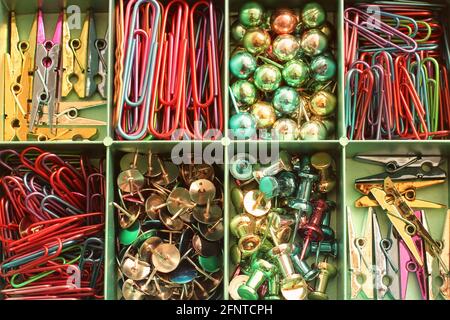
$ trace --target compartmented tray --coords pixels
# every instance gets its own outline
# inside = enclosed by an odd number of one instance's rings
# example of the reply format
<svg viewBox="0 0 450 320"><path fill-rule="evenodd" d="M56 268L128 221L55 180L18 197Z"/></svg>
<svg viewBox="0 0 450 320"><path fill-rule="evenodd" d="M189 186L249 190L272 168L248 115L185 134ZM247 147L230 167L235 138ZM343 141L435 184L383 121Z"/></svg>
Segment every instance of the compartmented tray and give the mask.
<svg viewBox="0 0 450 320"><path fill-rule="evenodd" d="M300 141L284 142L280 144L280 148L296 154L312 153L316 151L326 151L332 154L336 163L338 182L333 196L337 206L331 218L339 244L339 254L337 259L338 275L331 283L328 290L331 299L345 300L350 298L346 206L351 206L357 230L361 230L362 222L361 215L363 211L353 207L354 201L358 195L353 186L354 178L380 172L381 168L355 162L352 157L357 154L402 154L419 151L423 154L442 154L447 160L450 156L449 145L446 141L362 142L351 142L347 140L344 121L343 96L344 75L343 70L343 18L344 0L326 1L319 1L327 10L335 22L336 34L336 54L338 65L338 104L335 140L311 142ZM135 142L112 141L115 135L113 125L112 84L114 60L114 51L110 49L108 60L108 107L104 112L88 111L83 116L106 120L109 126L101 131L96 141L66 143L62 142L0 142L0 149L11 148L20 150L29 145L38 145L51 151L79 153L86 152L99 157L106 154L107 214L105 237L105 299L112 300L117 299L116 224L117 213L111 202L117 201L116 179L118 172L118 162L123 153L136 151L145 152L151 149L156 153L170 153L178 142L151 141ZM88 7L92 7L97 17L97 28L104 31L109 24L109 43L113 48L115 36L114 0L105 1L71 0L67 2L47 0L43 5L43 11L50 26L54 25L58 12L63 5L78 4L84 13ZM0 46L0 54L8 51L8 32L9 11L13 9L17 12L18 25L21 37L28 37L25 31L29 29L33 20L38 1L32 0L23 1L3 0L0 5ZM225 50L223 78L223 92L227 93L230 80L228 69L228 62L230 54L230 15L237 12L242 2L235 0L224 0L225 20ZM418 192L419 197L448 205L449 195L448 180L446 183ZM235 213L231 201L229 192L225 192L224 214L225 228L224 248L228 249L236 241L229 234L229 222ZM433 209L427 215L432 235L438 239L442 233L442 223L446 211ZM230 159L229 150L233 149L226 139L223 143L224 158L223 173L224 190L231 190L234 180L229 176ZM233 271L228 250L224 251L224 279L223 298L228 299L228 284ZM291 0L284 0L278 3L266 0L261 3L268 8L289 7L296 8L301 7L306 1L298 2ZM229 95L224 93L225 130L224 137L228 135L228 121L231 114ZM411 276L409 283L411 289L407 298L414 299L420 298L417 285ZM255 141L249 142L240 141L231 143L247 150L250 144L257 146L268 142ZM444 168L448 172L449 161L444 164ZM438 2L450 4L450 0ZM189 146L194 142L183 142ZM4 98L0 92L1 102ZM204 148L206 143L201 144Z"/></svg>
<svg viewBox="0 0 450 320"><path fill-rule="evenodd" d="M328 138L328 141L339 140L340 137L345 136L344 113L343 105L344 99L344 79L343 68L344 64L343 31L343 8L344 4L343 0L327 1L314 1L321 4L327 12L327 20L332 23L334 28L331 48L336 60L337 65L336 82L337 88L335 92L337 99L337 105L334 118L335 128L335 133ZM225 61L229 61L231 54L234 49L234 44L230 36L230 28L232 23L237 17L239 9L245 2L234 0L228 0L226 20L226 49ZM275 3L273 1L263 0L258 2L267 10L272 10L284 8L288 8L296 10L300 10L309 1L301 1L285 0ZM227 94L225 99L226 107L225 109L228 113L225 119L229 119L234 113L230 96ZM227 68L225 74L225 82L228 94L228 88L232 82L232 76ZM230 131L227 125L226 130ZM231 137L227 132L226 136ZM298 142L302 142L300 139Z"/></svg>
<svg viewBox="0 0 450 320"><path fill-rule="evenodd" d="M72 90L67 96L59 100L68 106L60 107L61 117L66 117L61 110L74 107L70 102L96 102L90 107L81 106L73 113L78 117L85 118L89 120L106 122L103 126L93 122L88 126L80 126L91 130L86 134L90 136L95 133L87 143L91 141L103 141L108 135L111 97L110 78L113 73L113 69L110 62L114 47L110 19L111 13L109 1L74 0L72 1L43 1L41 8L43 16L46 39L52 39L54 34L57 21L60 13L66 8L70 30L71 39L79 39L87 11L91 10L95 24L97 39L103 39L107 36L106 40L107 52L105 62L107 66L105 84L105 99L96 91L92 96L82 99ZM40 2L32 0L27 1L5 0L0 3L0 25L2 26L0 34L0 53L2 57L2 81L5 70L3 60L4 54L11 51L10 36L10 15L14 10L16 17L16 22L20 40L28 42L31 29L36 17L36 13ZM55 136L58 137L65 133L67 129L74 126L63 123L57 127L61 128ZM2 115L5 107L5 92L2 88L0 94ZM78 78L72 75L69 81L75 84ZM102 80L97 74L94 79L97 84ZM78 136L73 136L72 141L80 140ZM62 70L60 79L57 83L62 83ZM60 57L64 53L61 47ZM43 128L48 128L48 125L42 125ZM26 110L27 106L21 106Z"/></svg>
<svg viewBox="0 0 450 320"><path fill-rule="evenodd" d="M386 155L390 156L399 155L438 155L442 156L443 160L441 167L448 175L449 165L448 159L449 155L447 144L440 142L415 142L411 141L405 142L364 142L351 142L345 149L345 162L344 166L345 174L345 178L343 192L344 205L349 207L351 211L354 227L357 235L362 237L364 217L367 213L368 208L356 208L354 203L361 195L354 187L355 179L369 176L385 172L383 167L354 160L353 157L357 155ZM417 190L416 195L417 199L430 201L442 204L447 207L436 209L422 209L425 213L431 236L436 240L441 240L444 228L447 211L449 203L449 181L447 177L444 183L435 185ZM349 262L348 241L347 235L344 240L346 249L345 254L346 258L343 262L344 270L343 274L345 281L344 299L350 299L351 295ZM406 294L406 299L421 299L420 289L416 278L414 274L410 273L408 277L408 282ZM386 236L388 232L389 221L386 212L379 207L375 208L380 226L382 237ZM438 287L443 283L439 276L435 271L432 275L433 290L438 299L443 299L438 293ZM348 215L345 208L342 213L345 221L343 225L344 229L344 234L348 235L348 226L347 227Z"/></svg>
<svg viewBox="0 0 450 320"><path fill-rule="evenodd" d="M335 189L326 195L326 199L336 202L336 209L331 211L331 227L335 232L335 236L339 252L337 258L329 258L328 261L336 266L338 271L336 277L329 282L326 292L330 299L342 299L345 285L343 263L345 256L343 242L344 235L343 230L344 227L343 222L343 200L339 191L341 188L341 178L344 173L343 166L343 151L341 147L338 143L323 143L319 144L313 143L304 143L300 145L293 142L286 142L279 145L280 151L285 150L292 156L297 156L312 155L317 152L325 152L331 155L335 163L337 182ZM231 299L229 296L229 285L235 271L236 267L230 256L230 250L233 245L237 243L236 237L231 234L228 222L226 232L226 238L225 247L228 248L226 260L227 261L225 277L225 295L226 299ZM251 154L254 158L257 150L259 152L261 148L264 155L270 155L270 145L258 143L249 143L243 144L236 142L229 151L229 158L238 153L247 153L251 151ZM226 221L230 222L233 217L237 214L229 194L226 206ZM228 190L232 190L236 186L235 181L229 172L230 166L228 162L226 172L228 176ZM315 260L315 256L307 258L308 264L312 264ZM323 261L323 256L320 256L319 261Z"/></svg>
<svg viewBox="0 0 450 320"><path fill-rule="evenodd" d="M122 156L128 153L139 153L146 156L150 150L153 155L159 155L163 158L170 157L173 151L177 157L182 157L188 154L209 153L211 152L215 159L223 159L224 148L219 142L212 144L199 142L194 144L187 142L179 144L178 142L167 142L151 141L153 142L135 143L125 143L115 144L109 149L108 172L110 179L108 183L109 188L108 193L109 197L108 204L108 211L109 215L107 223L107 242L109 246L106 253L107 257L107 262L105 292L107 299L118 299L120 291L117 284L120 279L118 272L118 263L116 255L118 248L117 238L119 230L117 209L112 204L112 202L120 203L120 196L117 190L117 179L118 175L121 171L119 163ZM215 177L219 179L223 183L224 179L223 171L224 165L216 165ZM226 253L223 251L221 260L222 272L226 263ZM223 282L215 298L223 298ZM226 189L223 184L224 194ZM225 211L223 211L224 216L225 218ZM216 150L215 153L212 149Z"/></svg>
<svg viewBox="0 0 450 320"><path fill-rule="evenodd" d="M84 155L88 157L90 161L90 164L97 168L101 164L105 173L104 177L107 179L106 170L106 159L107 153L105 145L95 144L87 144L81 145L78 143L71 143L71 142L56 144L43 144L37 145L33 143L24 143L11 145L11 143L0 142L0 150L13 150L17 152L21 152L26 149L32 147L36 147L40 149L44 152L48 152L60 155L64 155L66 160L77 156ZM106 243L107 229L106 227L97 236L103 243L103 247L106 251L108 247ZM16 285L15 289L20 289L20 282L25 282L33 279L27 277L28 275L23 274L23 278L19 278L19 286ZM100 273L104 275L107 272L106 267L106 263L104 263ZM14 165L18 163L18 159L11 158L9 165ZM106 226L106 219L108 218L106 212L106 200L103 206L105 210L104 218ZM0 169L1 173L8 173L7 169L3 165ZM2 278L0 282L0 288L3 289L5 283ZM3 157L2 161L5 161L7 156L12 154L8 153L8 152L1 157ZM91 237L91 244L94 243L98 244L97 240ZM67 220L68 216L69 208L65 208L68 210L64 216ZM40 281L39 275L32 281ZM4 197L4 188L2 186L1 193ZM31 151L29 156L36 153ZM16 253L16 259L20 256ZM97 256L93 257L97 262ZM1 255L0 260L4 257ZM16 284L18 282L16 278ZM69 268L68 273L70 274Z"/></svg>

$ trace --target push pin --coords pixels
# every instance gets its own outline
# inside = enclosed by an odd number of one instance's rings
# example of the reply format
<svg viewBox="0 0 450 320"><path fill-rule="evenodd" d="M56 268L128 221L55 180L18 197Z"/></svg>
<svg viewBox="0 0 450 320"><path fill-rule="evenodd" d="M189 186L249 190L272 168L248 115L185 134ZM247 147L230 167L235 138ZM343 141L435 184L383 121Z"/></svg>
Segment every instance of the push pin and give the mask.
<svg viewBox="0 0 450 320"><path fill-rule="evenodd" d="M271 199L278 196L283 197L288 197L292 196L297 188L297 183L295 175L291 172L286 171L279 174L277 178L270 176L263 177L260 181L259 185L259 189L264 195L267 199Z"/></svg>
<svg viewBox="0 0 450 320"><path fill-rule="evenodd" d="M149 262L151 261L151 257L153 253L156 248L157 247L163 243L163 240L159 237L155 236L151 236L151 237L145 240L142 244L139 249L139 255L142 260Z"/></svg>
<svg viewBox="0 0 450 320"><path fill-rule="evenodd" d="M314 182L318 181L318 176L310 173L309 162L310 164L309 160L306 156L302 162L302 168L298 175L300 179L300 183L297 194L296 199L289 201L289 207L300 211L305 212L309 215L312 211L312 207L310 203L311 194L313 189Z"/></svg>
<svg viewBox="0 0 450 320"><path fill-rule="evenodd" d="M261 246L261 238L257 235L253 234L249 234L249 235L243 237L239 239L238 244L239 251L241 252L241 259L245 259L251 256L257 252L258 252Z"/></svg>
<svg viewBox="0 0 450 320"><path fill-rule="evenodd" d="M307 249L311 241L322 241L324 237L323 232L321 228L321 222L328 207L325 200L319 199L316 203L315 209L310 218L308 223L301 226L299 230L300 235L304 240L302 250L300 257L300 261L304 259Z"/></svg>
<svg viewBox="0 0 450 320"><path fill-rule="evenodd" d="M290 244L281 244L273 248L269 253L269 254L277 263L279 271L281 272L283 277L281 280L281 292L284 298L288 300L305 300L307 293L307 286L304 280L301 275L296 273L291 257L291 255L294 247Z"/></svg>
<svg viewBox="0 0 450 320"><path fill-rule="evenodd" d="M137 220L139 218L141 211L140 213L139 207L135 207L139 210L135 212L129 212L131 211L127 210L116 203L114 201L112 205L118 209L119 215L119 224L122 229L127 229L131 227Z"/></svg>
<svg viewBox="0 0 450 320"><path fill-rule="evenodd" d="M271 202L266 200L264 197L264 193L263 193L258 190L254 190L247 193L244 198L244 207L247 212L252 215L256 217L260 217L266 215L269 211L271 207Z"/></svg>
<svg viewBox="0 0 450 320"><path fill-rule="evenodd" d="M201 179L192 183L189 190L189 194L192 201L199 205L206 205L209 201L213 201L215 197L216 193L216 188L214 184L210 181L205 179Z"/></svg>
<svg viewBox="0 0 450 320"><path fill-rule="evenodd" d="M233 217L230 223L230 230L233 235L239 239L243 238L248 235L254 234L255 230L255 219L252 217L248 215L244 214L240 214Z"/></svg>
<svg viewBox="0 0 450 320"><path fill-rule="evenodd" d="M253 177L258 181L260 181L263 177L270 176L274 176L279 173L283 171L292 171L293 169L292 162L291 164L292 159L289 153L283 150L284 151L280 151L279 155L279 159L274 163L268 166L259 168L259 169L253 171Z"/></svg>
<svg viewBox="0 0 450 320"><path fill-rule="evenodd" d="M162 167L158 161L153 155L151 150L148 151L147 162L147 169L145 175L148 178L153 178L157 177L162 174Z"/></svg>
<svg viewBox="0 0 450 320"><path fill-rule="evenodd" d="M331 156L327 153L323 152L315 153L311 158L311 163L312 167L318 171L319 175L318 191L321 193L327 193L333 190L336 184L336 177L333 171L333 160Z"/></svg>
<svg viewBox="0 0 450 320"><path fill-rule="evenodd" d="M221 249L219 245L217 243L208 241L204 239L197 234L193 237L192 242L192 247L197 255L199 256L206 257L215 257L219 255L220 255ZM189 249L189 250L185 252L183 256L186 256L186 253L191 251L191 249Z"/></svg>
<svg viewBox="0 0 450 320"><path fill-rule="evenodd" d="M259 296L258 294L258 290L264 282L271 278L276 273L276 267L268 261L260 259L253 262L251 266L251 273L247 282L238 288L238 294L242 299L247 300L258 300Z"/></svg>
<svg viewBox="0 0 450 320"><path fill-rule="evenodd" d="M233 300L241 300L241 298L238 293L238 288L248 282L249 276L247 275L237 275L230 282L228 291L230 296Z"/></svg>
<svg viewBox="0 0 450 320"><path fill-rule="evenodd" d="M293 263L295 268L304 279L305 281L309 282L313 280L318 276L319 272L319 270L315 269L313 269L309 266L305 260L300 260L300 257L295 252L291 257Z"/></svg>
<svg viewBox="0 0 450 320"><path fill-rule="evenodd" d="M173 215L172 219L175 219L179 216L182 220L187 223L191 222L191 218L190 211L194 208L195 204L191 201L190 197L190 193L186 188L176 187L170 194L167 199L167 209L169 213Z"/></svg>
<svg viewBox="0 0 450 320"><path fill-rule="evenodd" d="M145 210L148 217L149 218L153 220L157 220L159 217L160 210L166 207L167 207L167 203L165 199L160 195L156 194L153 194L147 198L145 202Z"/></svg>
<svg viewBox="0 0 450 320"><path fill-rule="evenodd" d="M257 230L263 234L267 233L269 237L276 237L273 239L274 243L287 243L291 237L292 233L292 227L296 222L290 216L278 214L276 211L270 211L268 215L267 214L267 219L258 219L257 224ZM270 230L268 230L269 226L268 220L272 222L270 226Z"/></svg>
<svg viewBox="0 0 450 320"><path fill-rule="evenodd" d="M210 165L202 163L197 165L193 164L185 164L181 166L181 176L183 180L186 185L190 185L197 180L204 179L211 181L214 181L215 175L214 168Z"/></svg>
<svg viewBox="0 0 450 320"><path fill-rule="evenodd" d="M236 187L232 188L230 196L234 207L236 209L237 213L244 213L244 194L242 190Z"/></svg>
<svg viewBox="0 0 450 320"><path fill-rule="evenodd" d="M139 259L138 255L133 257L128 255L123 261L121 269L123 273L127 278L137 281L145 279L150 273L151 269L150 265L146 262Z"/></svg>
<svg viewBox="0 0 450 320"><path fill-rule="evenodd" d="M230 161L231 165L230 166L230 174L236 179L240 181L245 181L253 179L253 164L252 160L248 154L243 153L239 153L232 157Z"/></svg>
<svg viewBox="0 0 450 320"><path fill-rule="evenodd" d="M310 249L311 253L315 254L319 251L319 254L327 255L331 255L332 257L336 257L338 254L338 243L334 241L328 242L329 241L325 242L321 241L323 242L311 242L310 247Z"/></svg>
<svg viewBox="0 0 450 320"><path fill-rule="evenodd" d="M118 175L117 182L118 186L121 191L134 194L139 192L141 190L144 185L145 181L145 179L143 175L139 170L135 169L130 169L128 170L123 171Z"/></svg>
<svg viewBox="0 0 450 320"><path fill-rule="evenodd" d="M136 151L135 153L128 153L123 156L120 160L120 167L122 171L125 171L131 169L136 169L143 174L146 172L147 168L145 158L144 156L140 154Z"/></svg>
<svg viewBox="0 0 450 320"><path fill-rule="evenodd" d="M177 180L179 173L178 167L174 164L171 162L166 162L168 161L163 162L159 156L155 155L157 162L158 162L161 173L156 179L153 183L161 186L165 186L169 185Z"/></svg>
<svg viewBox="0 0 450 320"><path fill-rule="evenodd" d="M152 258L152 262L156 270L163 273L168 273L174 271L180 263L181 259L179 251L174 244L167 243L163 243L156 247L153 253Z"/></svg>
<svg viewBox="0 0 450 320"><path fill-rule="evenodd" d="M268 291L265 297L263 298L266 300L281 300L281 298L279 294L280 290L280 278L278 273L275 273L273 277L268 280Z"/></svg>
<svg viewBox="0 0 450 320"><path fill-rule="evenodd" d="M204 238L210 241L218 241L222 239L224 235L223 217L215 223L211 225L201 224L197 225L200 232Z"/></svg>
<svg viewBox="0 0 450 320"><path fill-rule="evenodd" d="M312 300L328 300L328 295L326 294L327 288L329 281L336 276L337 272L336 268L333 264L329 263L325 259L325 261L319 263L317 267L320 271L318 277L318 281L317 286L315 291L309 293L308 298Z"/></svg>
<svg viewBox="0 0 450 320"><path fill-rule="evenodd" d="M179 217L184 211L186 209L180 209L176 214L172 216L171 214L166 211L161 210L159 213L159 220L163 223L166 228L172 231L178 231L182 230L184 226L184 222Z"/></svg>
<svg viewBox="0 0 450 320"><path fill-rule="evenodd" d="M144 300L145 296L145 293L143 293L132 279L128 279L123 283L122 290L122 295L125 300L132 301Z"/></svg>
<svg viewBox="0 0 450 320"><path fill-rule="evenodd" d="M198 206L194 207L192 215L194 219L203 224L205 224L210 225L215 223L221 219L223 215L222 209L219 206L215 205L210 206L210 202L209 200L206 206Z"/></svg>
<svg viewBox="0 0 450 320"><path fill-rule="evenodd" d="M331 241L335 240L335 234L334 230L330 227L331 219L331 211L333 211L336 205L333 201L327 201L327 207L328 207L327 211L324 216L321 227L324 237L323 241Z"/></svg>

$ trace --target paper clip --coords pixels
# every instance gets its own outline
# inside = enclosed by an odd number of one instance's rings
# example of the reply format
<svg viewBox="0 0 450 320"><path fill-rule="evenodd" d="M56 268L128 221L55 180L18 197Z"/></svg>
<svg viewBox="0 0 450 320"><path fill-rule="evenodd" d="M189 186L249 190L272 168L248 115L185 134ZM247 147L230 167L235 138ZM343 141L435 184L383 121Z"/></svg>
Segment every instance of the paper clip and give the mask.
<svg viewBox="0 0 450 320"><path fill-rule="evenodd" d="M123 55L118 61L124 65L123 71L120 72L122 84L118 98L117 113L116 119L117 123L117 133L126 140L137 140L141 139L145 136L150 116L150 105L153 103L156 93L154 89L157 82L156 76L158 71L156 67L158 50L158 35L162 9L159 3L153 0L141 0L136 2L130 1L126 7L126 12L121 11L124 16L121 20L123 21L122 40L127 42L122 45ZM138 14L143 6L145 6L146 17L150 19L152 28L144 29L140 26L141 17ZM138 47L138 41L144 43L144 47ZM135 84L132 84L132 76L134 76ZM123 1L120 1L120 6L123 7ZM135 64L140 61L142 64Z"/></svg>

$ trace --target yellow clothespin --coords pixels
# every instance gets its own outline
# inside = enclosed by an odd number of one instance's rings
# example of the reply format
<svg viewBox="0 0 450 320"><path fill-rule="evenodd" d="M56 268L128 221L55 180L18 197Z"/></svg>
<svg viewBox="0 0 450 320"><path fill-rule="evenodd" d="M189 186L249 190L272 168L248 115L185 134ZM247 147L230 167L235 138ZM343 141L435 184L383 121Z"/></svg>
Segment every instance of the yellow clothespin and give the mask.
<svg viewBox="0 0 450 320"><path fill-rule="evenodd" d="M377 188L372 189L371 193L383 209L387 211L387 215L410 252L420 267L423 267L424 262L412 238L416 234L423 238L426 245L426 251L430 253L434 257L440 258L441 249L439 248L439 244L433 239L429 233L415 215L413 210L408 205L404 198L395 187L393 182L389 177L384 180L384 190Z"/></svg>
<svg viewBox="0 0 450 320"><path fill-rule="evenodd" d="M74 76L75 51L74 46L78 44L76 40L72 42L69 24L68 21L67 13L68 12L64 11L63 23L62 42L62 68L61 91L61 97L67 97L73 89L73 85L70 78Z"/></svg>
<svg viewBox="0 0 450 320"><path fill-rule="evenodd" d="M18 96L22 89L20 85L14 80L14 74L12 71L13 68L11 58L9 54L5 54L3 59L4 71L4 108L3 112L4 118L4 125L2 135L3 141L10 141L15 140L26 141L27 133L27 126L25 117L26 113L19 101Z"/></svg>
<svg viewBox="0 0 450 320"><path fill-rule="evenodd" d="M57 128L55 132L51 132L50 128L40 127L41 128L36 128L34 133L28 135L32 140L41 141L59 141L61 140L72 141L92 140L98 133L98 130L95 128Z"/></svg>
<svg viewBox="0 0 450 320"><path fill-rule="evenodd" d="M71 47L73 51L75 60L74 67L74 74L77 79L73 86L75 91L80 98L84 98L87 96L86 91L87 68L88 68L87 62L88 58L89 37L90 23L90 18L92 12L88 11L85 18L80 38L71 41Z"/></svg>
<svg viewBox="0 0 450 320"><path fill-rule="evenodd" d="M98 101L87 101L65 102L59 102L58 107L59 112L55 118L56 125L61 125L65 126L69 125L84 126L104 126L108 123L105 121L79 117L79 112L87 109L103 107L106 108L107 102L106 100L102 100Z"/></svg>
<svg viewBox="0 0 450 320"><path fill-rule="evenodd" d="M31 101L33 92L33 84L35 64L35 56L37 37L36 39L37 31L37 14L30 31L30 36L28 41L19 42L18 46L20 49L22 54L23 60L20 79L21 92L18 94L18 98L20 105L27 109L26 111L28 112L29 101Z"/></svg>
<svg viewBox="0 0 450 320"><path fill-rule="evenodd" d="M10 29L11 33L10 44L10 51L11 63L12 67L11 71L12 81L18 82L20 77L23 66L23 53L19 48L20 40L16 22L16 17L14 12L12 10L10 20Z"/></svg>
<svg viewBox="0 0 450 320"><path fill-rule="evenodd" d="M417 199L411 200L405 199L405 200L409 207L414 208L420 209L423 208L429 208L438 209L445 208L446 206L442 204L430 201ZM362 196L356 200L355 203L355 207L377 207L381 205L376 201L377 200L372 199L368 196Z"/></svg>

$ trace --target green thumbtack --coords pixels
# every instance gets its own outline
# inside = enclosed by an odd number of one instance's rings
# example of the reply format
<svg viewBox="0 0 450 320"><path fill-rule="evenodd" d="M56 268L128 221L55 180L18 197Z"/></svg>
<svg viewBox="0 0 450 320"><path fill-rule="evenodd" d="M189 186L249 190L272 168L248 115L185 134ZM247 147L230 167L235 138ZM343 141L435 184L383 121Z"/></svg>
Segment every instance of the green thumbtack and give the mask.
<svg viewBox="0 0 450 320"><path fill-rule="evenodd" d="M258 300L259 296L257 291L265 281L271 278L276 271L276 267L272 264L265 260L259 259L252 264L252 272L246 284L242 285L238 288L238 293L241 298L245 300Z"/></svg>

